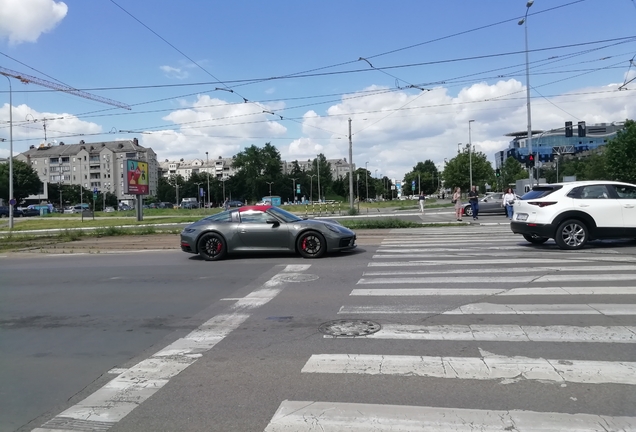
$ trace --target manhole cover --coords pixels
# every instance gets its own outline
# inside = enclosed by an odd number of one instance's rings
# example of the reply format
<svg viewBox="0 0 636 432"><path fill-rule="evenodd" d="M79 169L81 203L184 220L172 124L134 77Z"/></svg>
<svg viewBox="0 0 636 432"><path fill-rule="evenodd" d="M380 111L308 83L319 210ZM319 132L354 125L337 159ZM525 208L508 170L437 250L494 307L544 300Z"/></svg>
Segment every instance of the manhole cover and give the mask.
<svg viewBox="0 0 636 432"><path fill-rule="evenodd" d="M367 320L336 320L321 324L319 327L319 331L324 334L335 336L363 336L373 334L381 329L381 325L375 322Z"/></svg>
<svg viewBox="0 0 636 432"><path fill-rule="evenodd" d="M313 281L318 279L318 275L297 273L297 274L291 273L293 274L282 274L278 276L278 280L284 282L308 282Z"/></svg>

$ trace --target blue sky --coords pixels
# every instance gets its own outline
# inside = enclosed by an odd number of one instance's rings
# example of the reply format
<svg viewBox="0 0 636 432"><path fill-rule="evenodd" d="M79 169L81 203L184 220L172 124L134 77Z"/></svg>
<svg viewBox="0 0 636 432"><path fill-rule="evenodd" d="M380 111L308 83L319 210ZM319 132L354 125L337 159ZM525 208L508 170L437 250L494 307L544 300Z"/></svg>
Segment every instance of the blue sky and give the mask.
<svg viewBox="0 0 636 432"><path fill-rule="evenodd" d="M47 141L70 143L139 138L141 144L154 148L160 160L203 158L229 157L249 146L272 142L286 160L313 158L319 152L330 158L348 157L348 118L352 119L353 159L357 166L367 165L372 174L400 178L419 161L431 159L440 166L457 153L458 144L469 141L469 119L473 144L490 158L509 144L505 133L527 129L525 87L524 27L516 24L526 11L526 1L516 0L290 1L118 0L0 0L0 67L66 85L131 106L130 111L12 79L15 153L44 142L43 123L46 118ZM565 121L610 122L636 118L636 80L620 91L621 84L636 76L636 64L629 64L636 54L636 0L536 0L529 10L528 31L533 129L560 128ZM0 138L8 139L8 82L0 78ZM8 142L1 143L0 156L8 156Z"/></svg>

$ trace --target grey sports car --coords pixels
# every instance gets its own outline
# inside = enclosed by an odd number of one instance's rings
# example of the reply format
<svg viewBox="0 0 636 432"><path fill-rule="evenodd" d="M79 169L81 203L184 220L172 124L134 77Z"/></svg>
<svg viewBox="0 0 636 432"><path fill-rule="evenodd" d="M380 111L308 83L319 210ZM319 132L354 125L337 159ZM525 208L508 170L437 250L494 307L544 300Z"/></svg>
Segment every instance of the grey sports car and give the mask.
<svg viewBox="0 0 636 432"><path fill-rule="evenodd" d="M306 258L318 258L329 252L346 250L355 248L356 233L335 222L328 220L306 220L277 207L268 205L259 205L255 206L245 206L219 213L200 220L184 228L181 234L181 251L200 255L204 259L210 261L223 259L226 255L244 252L290 252L297 253Z"/></svg>

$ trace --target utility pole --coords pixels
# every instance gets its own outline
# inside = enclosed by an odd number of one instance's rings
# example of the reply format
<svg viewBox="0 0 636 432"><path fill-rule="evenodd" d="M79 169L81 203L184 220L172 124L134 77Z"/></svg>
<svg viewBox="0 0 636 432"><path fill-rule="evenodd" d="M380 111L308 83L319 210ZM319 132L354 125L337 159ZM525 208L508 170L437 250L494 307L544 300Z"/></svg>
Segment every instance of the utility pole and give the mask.
<svg viewBox="0 0 636 432"><path fill-rule="evenodd" d="M348 120L349 128L349 186L349 194L350 208L353 209L354 207L354 202L353 179L353 172L352 149L352 142L351 123L352 121L350 117Z"/></svg>
<svg viewBox="0 0 636 432"><path fill-rule="evenodd" d="M368 167L367 169L368 165L369 161L365 162L365 172L366 190L366 201L367 203L369 199L368 192Z"/></svg>
<svg viewBox="0 0 636 432"><path fill-rule="evenodd" d="M269 194L271 200L272 192L272 184L275 182L266 182L269 186Z"/></svg>
<svg viewBox="0 0 636 432"><path fill-rule="evenodd" d="M470 181L470 185L469 190L472 190L473 183L472 174L472 148L471 127L471 123L475 121L473 120L469 120L469 151Z"/></svg>
<svg viewBox="0 0 636 432"><path fill-rule="evenodd" d="M318 202L320 203L322 200L320 190L321 192L320 185L320 171L319 167L320 163L320 155L321 154L317 155L316 163L317 167L317 177L318 197Z"/></svg>

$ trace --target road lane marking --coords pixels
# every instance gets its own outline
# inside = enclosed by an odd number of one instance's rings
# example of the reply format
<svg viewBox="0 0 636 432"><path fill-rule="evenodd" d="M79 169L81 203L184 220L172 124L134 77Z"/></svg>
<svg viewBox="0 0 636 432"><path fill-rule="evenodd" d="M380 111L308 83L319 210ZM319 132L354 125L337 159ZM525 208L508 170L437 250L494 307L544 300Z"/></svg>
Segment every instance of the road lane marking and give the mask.
<svg viewBox="0 0 636 432"><path fill-rule="evenodd" d="M613 265L601 266L574 265L572 266L553 266L533 267L532 270L534 273L551 271L556 272L566 272L570 271L583 272L592 272L605 271L609 272L622 271L636 271L636 266L630 265ZM363 276L393 276L416 275L447 274L466 274L466 269L445 268L437 270L400 270L363 272ZM488 267L486 268L475 268L470 270L471 273L522 273L527 271L528 267Z"/></svg>
<svg viewBox="0 0 636 432"><path fill-rule="evenodd" d="M349 296L385 296L390 297L394 296L398 297L405 296L483 296L492 295L499 296L564 295L568 296L573 295L636 295L636 286L626 287L544 287L499 289L497 288L426 288L404 289L353 289Z"/></svg>
<svg viewBox="0 0 636 432"><path fill-rule="evenodd" d="M584 315L627 316L636 315L636 304L506 304L484 303L467 304L451 310L444 310L443 306L433 308L422 305L385 305L363 306L342 306L337 314L430 314L453 315Z"/></svg>
<svg viewBox="0 0 636 432"><path fill-rule="evenodd" d="M184 337L177 340L151 356L126 370L92 394L34 430L34 432L52 432L86 430L107 430L168 383L170 379L184 370L249 318L250 312L272 300L287 284L286 280L298 270L307 270L310 265L291 265L284 268L261 286L227 308L228 312L213 317Z"/></svg>
<svg viewBox="0 0 636 432"><path fill-rule="evenodd" d="M624 326L547 326L489 325L480 324L470 325L435 325L429 326L389 324L383 326L378 332L363 337L370 339L423 340L456 341L534 342L596 343L636 343L636 327ZM334 336L325 335L326 339Z"/></svg>
<svg viewBox="0 0 636 432"><path fill-rule="evenodd" d="M465 432L472 431L495 432L506 431L525 432L558 431L572 430L574 426L578 432L618 431L636 431L636 417L615 417L592 414L571 414L551 412L537 412L521 410L482 410L458 408L330 402L294 401L285 400L280 405L264 432L282 432L286 431L307 432L321 431L340 432L395 432L399 431L420 432Z"/></svg>
<svg viewBox="0 0 636 432"><path fill-rule="evenodd" d="M595 274L591 275L581 274L555 275L546 275L540 276L532 274L528 275L500 276L479 276L473 277L469 276L435 277L410 278L406 277L384 278L361 278L356 284L381 284L385 285L406 284L455 283L468 283L472 284L497 283L533 283L556 282L584 282L601 281L605 282L616 281L636 281L636 273L632 274Z"/></svg>
<svg viewBox="0 0 636 432"><path fill-rule="evenodd" d="M505 260L501 259L458 259L457 255L434 255L429 258L452 258L454 261L442 260L397 261L385 262L369 262L368 267L407 267L430 266L437 266L446 265L454 267L462 265L482 265L493 264L502 266L509 263ZM524 263L529 264L545 264L547 263L554 264L554 259L524 258ZM588 263L593 261L593 259L574 259L566 261L569 263ZM510 254L505 254L506 257L510 258Z"/></svg>
<svg viewBox="0 0 636 432"><path fill-rule="evenodd" d="M526 380L533 380L556 383L613 384L636 385L636 362L620 362L532 358L521 356L502 356L480 349L481 357L459 357L349 354L324 354L312 355L300 372L307 373L381 375L394 375L452 379L499 380L504 384Z"/></svg>

